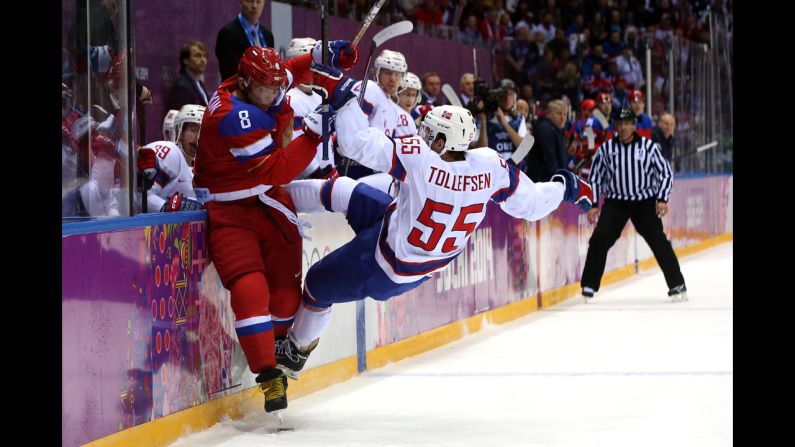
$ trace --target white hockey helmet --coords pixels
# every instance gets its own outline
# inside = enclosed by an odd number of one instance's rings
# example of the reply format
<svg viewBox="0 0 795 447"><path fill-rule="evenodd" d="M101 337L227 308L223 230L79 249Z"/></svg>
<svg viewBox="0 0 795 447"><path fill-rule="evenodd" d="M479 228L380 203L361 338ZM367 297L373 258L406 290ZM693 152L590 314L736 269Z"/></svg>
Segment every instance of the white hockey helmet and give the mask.
<svg viewBox="0 0 795 447"><path fill-rule="evenodd" d="M179 112L178 110L170 109L164 118L163 125L163 136L166 141L170 141L175 142L175 127L174 122L176 117Z"/></svg>
<svg viewBox="0 0 795 447"><path fill-rule="evenodd" d="M420 93L422 88L421 82L418 76L411 72L407 72L403 77L400 82L397 91L398 94L408 89L413 89L417 90L417 95L414 104L410 107L414 108L420 101L421 97Z"/></svg>
<svg viewBox="0 0 795 447"><path fill-rule="evenodd" d="M174 126L175 130L174 141L178 143L180 137L185 123L194 123L201 125L202 120L205 110L204 106L192 104L187 104L182 106L177 115L174 121Z"/></svg>
<svg viewBox="0 0 795 447"><path fill-rule="evenodd" d="M471 142L474 138L475 130L475 121L470 111L462 107L447 105L433 107L425 116L419 128L418 134L430 147L440 134L444 134L445 142L443 150L438 154L441 155L448 151L453 151L462 152L467 150Z"/></svg>
<svg viewBox="0 0 795 447"><path fill-rule="evenodd" d="M302 55L307 54L312 51L316 43L316 40L310 37L303 38L293 38L290 42L285 54L285 60L289 60Z"/></svg>
<svg viewBox="0 0 795 447"><path fill-rule="evenodd" d="M404 76L408 69L405 57L402 53L384 49L374 61L375 73L375 79L378 80L381 69L387 69L402 73Z"/></svg>

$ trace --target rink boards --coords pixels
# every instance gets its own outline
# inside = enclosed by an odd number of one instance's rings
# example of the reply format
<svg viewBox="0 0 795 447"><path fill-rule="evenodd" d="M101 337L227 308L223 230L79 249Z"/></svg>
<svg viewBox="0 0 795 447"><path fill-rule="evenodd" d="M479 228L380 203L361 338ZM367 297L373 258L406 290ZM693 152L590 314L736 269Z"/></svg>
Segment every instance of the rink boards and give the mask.
<svg viewBox="0 0 795 447"><path fill-rule="evenodd" d="M237 341L227 295L208 256L206 212L153 215L102 222L64 224L62 243L63 445L164 445L187 431L209 427L224 416L237 417L249 411L261 411L261 396L251 389L255 385ZM556 303L579 291L579 279L592 227L577 209L567 204L538 223L513 220L491 203L485 221L474 233L464 253L447 268L410 293L383 303L371 300L335 306L333 320L299 381L290 383L289 396L295 398L393 361L436 347L480 329L484 322L500 323ZM707 176L677 179L670 202L672 211L664 218L666 231L680 255L732 237L732 176ZM312 224L311 240L304 243L304 270L353 236L342 215L325 214L305 216ZM648 247L629 224L608 256L606 281L613 281L655 264Z"/></svg>

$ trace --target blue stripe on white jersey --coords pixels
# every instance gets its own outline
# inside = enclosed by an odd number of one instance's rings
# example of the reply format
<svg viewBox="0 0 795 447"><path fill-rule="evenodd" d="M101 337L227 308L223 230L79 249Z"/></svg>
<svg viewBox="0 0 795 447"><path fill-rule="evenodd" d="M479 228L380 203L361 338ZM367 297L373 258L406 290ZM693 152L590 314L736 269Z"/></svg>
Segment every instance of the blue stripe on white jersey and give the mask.
<svg viewBox="0 0 795 447"><path fill-rule="evenodd" d="M361 106L361 110L369 117L372 113L374 109L374 105L370 102L365 99L363 99Z"/></svg>
<svg viewBox="0 0 795 447"><path fill-rule="evenodd" d="M235 326L238 337L252 335L272 330L273 324L271 320L271 316L267 315L265 316L257 316L244 319L235 322Z"/></svg>
<svg viewBox="0 0 795 447"><path fill-rule="evenodd" d="M390 168L388 174L399 180L404 181L407 173L405 168L397 155L396 143L392 138L393 146L393 150L392 163Z"/></svg>
<svg viewBox="0 0 795 447"><path fill-rule="evenodd" d="M520 177L518 168L514 165L507 165L507 168L509 176L509 185L506 187L496 191L491 197L494 202L499 203L503 202L506 200L515 192L519 182Z"/></svg>
<svg viewBox="0 0 795 447"><path fill-rule="evenodd" d="M383 257L391 267L395 274L402 276L418 276L427 274L442 268L448 264L460 254L461 250L457 253L450 257L423 262L407 262L399 260L391 247L387 244L388 231L390 219L396 207L396 201L388 206L383 220L382 227L378 242L378 246Z"/></svg>

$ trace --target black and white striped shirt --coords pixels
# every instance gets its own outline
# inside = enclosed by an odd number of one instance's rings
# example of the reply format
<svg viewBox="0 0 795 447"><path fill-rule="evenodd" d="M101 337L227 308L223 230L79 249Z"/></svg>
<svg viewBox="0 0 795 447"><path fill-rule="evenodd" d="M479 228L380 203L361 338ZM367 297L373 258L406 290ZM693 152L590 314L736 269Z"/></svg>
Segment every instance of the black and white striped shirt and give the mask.
<svg viewBox="0 0 795 447"><path fill-rule="evenodd" d="M595 155L589 179L593 189L594 203L598 203L599 195L604 194L605 198L622 200L639 201L655 197L657 200L667 202L672 189L673 174L670 166L661 153L658 145L650 139L640 136L636 133L632 141L628 144L621 143L618 136L603 143L598 149Z"/></svg>

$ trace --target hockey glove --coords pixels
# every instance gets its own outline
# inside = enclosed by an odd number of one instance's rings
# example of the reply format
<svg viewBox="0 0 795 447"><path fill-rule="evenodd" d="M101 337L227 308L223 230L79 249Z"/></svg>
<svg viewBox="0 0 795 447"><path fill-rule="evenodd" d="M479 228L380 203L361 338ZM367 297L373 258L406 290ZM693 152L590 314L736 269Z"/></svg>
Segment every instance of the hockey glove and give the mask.
<svg viewBox="0 0 795 447"><path fill-rule="evenodd" d="M332 68L348 70L353 67L358 63L359 57L359 51L358 47L351 47L349 41L345 40L336 40L334 41L329 41L327 46L328 50L328 63ZM317 41L312 51L312 61L317 64L322 64L322 50L321 52L322 41Z"/></svg>
<svg viewBox="0 0 795 447"><path fill-rule="evenodd" d="M557 181L563 184L565 189L563 201L576 204L582 211L589 211L593 205L593 193L590 184L567 169L560 169L552 176L551 181Z"/></svg>
<svg viewBox="0 0 795 447"><path fill-rule="evenodd" d="M355 98L352 89L356 81L349 77L342 74L339 70L325 65L313 63L309 68L313 73L313 84L312 89L324 98L328 98L330 106L335 110L339 110L349 99Z"/></svg>
<svg viewBox="0 0 795 447"><path fill-rule="evenodd" d="M187 197L177 191L164 203L159 212L189 211L202 210L202 203L194 199Z"/></svg>
<svg viewBox="0 0 795 447"><path fill-rule="evenodd" d="M138 171L142 173L148 180L153 181L159 170L158 161L154 149L143 147L138 150L138 156L136 160L136 164Z"/></svg>

